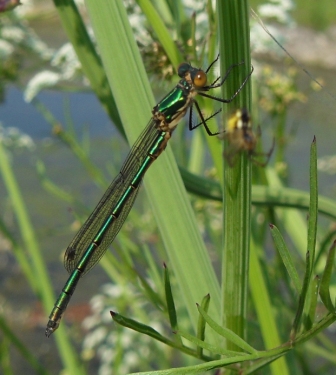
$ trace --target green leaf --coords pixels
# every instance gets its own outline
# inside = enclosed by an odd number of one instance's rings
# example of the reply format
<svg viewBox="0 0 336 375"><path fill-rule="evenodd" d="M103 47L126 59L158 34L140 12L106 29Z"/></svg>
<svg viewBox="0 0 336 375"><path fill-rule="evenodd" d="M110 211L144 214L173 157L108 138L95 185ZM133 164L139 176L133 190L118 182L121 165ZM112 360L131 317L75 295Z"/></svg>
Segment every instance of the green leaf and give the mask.
<svg viewBox="0 0 336 375"><path fill-rule="evenodd" d="M310 252L308 251L306 255L306 263L304 279L300 295L299 300L298 306L290 335L291 340L294 340L299 329L302 317L303 312L307 297L307 292L309 288L311 277L310 279L311 271L311 263Z"/></svg>
<svg viewBox="0 0 336 375"><path fill-rule="evenodd" d="M316 142L316 138L314 137L311 147L310 158L310 203L309 208L308 231L307 248L310 253L311 265L311 275L312 275L314 264L315 266L315 257L316 241L317 225L318 203L318 192L317 169L317 157Z"/></svg>
<svg viewBox="0 0 336 375"><path fill-rule="evenodd" d="M331 313L335 313L335 307L332 302L330 295L330 291L329 291L332 274L333 274L335 254L336 242L335 240L329 251L321 281L320 289L319 293L322 301L326 307Z"/></svg>
<svg viewBox="0 0 336 375"><path fill-rule="evenodd" d="M271 233L274 240L275 245L281 257L284 264L296 290L297 294L300 292L301 286L301 285L297 271L295 267L290 253L286 245L282 236L277 227L272 224L270 224Z"/></svg>
<svg viewBox="0 0 336 375"><path fill-rule="evenodd" d="M193 325L196 330L197 314L195 302L200 301L206 293L211 293L213 300L211 308L213 315L219 317L219 286L206 248L199 231L196 220L169 145L165 151L149 170L144 179L145 187L161 233L169 259L169 267L175 274ZM136 45L123 3L119 0L108 2L104 0L87 0L86 3L101 55L115 100L130 143L134 142L150 118L154 100L137 45Z"/></svg>
<svg viewBox="0 0 336 375"><path fill-rule="evenodd" d="M195 374L199 374L199 373L203 374L208 371L224 367L233 364L237 363L241 363L245 361L250 361L257 358L252 355L238 355L238 356L226 358L218 360L208 362L197 365L185 367L168 369L164 370L154 371L148 372L142 372L130 374L131 375L180 375Z"/></svg>
<svg viewBox="0 0 336 375"><path fill-rule="evenodd" d="M232 168L226 162L223 174L223 166L218 167L223 188L223 234L224 242L221 250L222 258L222 304L221 308L222 314L221 321L224 326L229 328L228 332L234 332L243 337L247 332L245 327L247 308L248 269L249 265L251 212L251 162L246 153L242 152L238 156L237 161ZM221 57L220 65L222 75L227 72L230 66L245 61L242 65L238 66L222 88L222 97L229 98L234 94L251 71L250 61L251 59L249 33L249 6L247 1L226 0L217 2L217 12L219 31L219 46ZM249 79L238 96L228 105L223 105L223 119L225 122L227 113L235 108L251 108L251 83ZM232 341L227 344L229 349L237 350ZM229 146L225 140L224 147Z"/></svg>
<svg viewBox="0 0 336 375"><path fill-rule="evenodd" d="M308 231L307 246L308 250L306 256L306 267L304 279L299 300L299 304L294 321L290 336L292 340L296 335L299 329L306 301L311 299L311 296L307 296L308 291L312 291L309 287L311 282L315 259L316 236L317 228L318 199L317 174L317 164L316 141L315 136L311 145L310 156L310 203L309 208Z"/></svg>
<svg viewBox="0 0 336 375"><path fill-rule="evenodd" d="M151 337L171 347L178 349L183 352L189 355L196 357L196 353L195 351L180 344L181 341L173 341L163 336L153 328L147 325L141 323L112 311L110 311L113 321L117 323L122 326L129 328L140 333Z"/></svg>
<svg viewBox="0 0 336 375"><path fill-rule="evenodd" d="M279 207L296 208L306 210L309 208L310 200L310 195L306 191L289 188L283 186L281 187L257 185L252 185L252 204L257 206L272 207ZM222 189L220 183L214 180L197 175L180 166L179 168L183 181L188 192L192 193L201 197L218 201L222 201ZM333 219L336 219L336 204L335 200L323 196L319 196L318 212L327 216Z"/></svg>
<svg viewBox="0 0 336 375"><path fill-rule="evenodd" d="M266 349L270 349L281 345L281 336L279 332L280 327L277 326L276 316L274 313L274 306L272 306L272 291L267 288L268 285L266 281L258 254L262 251L261 243L257 242L258 239L253 236L251 238L250 269L250 289L255 310L257 315L263 341ZM282 358L271 365L271 370L272 374L281 374L285 375L290 373L286 362L285 358Z"/></svg>
<svg viewBox="0 0 336 375"><path fill-rule="evenodd" d="M171 327L173 331L177 331L178 329L177 317L175 305L173 295L172 293L168 267L164 263L164 278L165 294L168 311L169 318Z"/></svg>
<svg viewBox="0 0 336 375"><path fill-rule="evenodd" d="M197 329L197 337L199 340L204 341L205 339L205 334L206 322L204 318L200 313L199 315ZM210 296L208 293L203 299L201 303L201 306L203 310L207 313L209 308L210 300ZM200 357L201 357L203 353L201 345L197 347L197 352L199 356Z"/></svg>
<svg viewBox="0 0 336 375"><path fill-rule="evenodd" d="M212 353L221 355L226 356L230 356L230 357L239 355L243 355L243 353L241 352L236 352L224 349L223 347L220 347L207 343L204 341L186 332L179 330L176 334L186 339L191 342L197 346L197 348L201 348L207 350ZM201 355L200 358L202 358Z"/></svg>
<svg viewBox="0 0 336 375"><path fill-rule="evenodd" d="M168 343L170 340L167 339L151 327L147 325L141 323L117 313L112 311L110 311L113 321L123 326L144 334L154 338L159 341L166 343Z"/></svg>
<svg viewBox="0 0 336 375"><path fill-rule="evenodd" d="M150 283L143 277L138 273L137 272L137 276L139 279L141 284L144 289L145 293L147 296L148 300L152 302L158 309L162 308L163 304L163 302L162 300L156 291L154 291Z"/></svg>
<svg viewBox="0 0 336 375"><path fill-rule="evenodd" d="M205 312L201 306L197 305L198 310L200 313L204 318L210 327L219 335L225 338L229 341L233 343L238 347L244 350L249 353L257 353L257 350L256 350L240 337L232 331L231 330L226 328L219 325Z"/></svg>
<svg viewBox="0 0 336 375"><path fill-rule="evenodd" d="M311 299L309 305L307 307L307 315L305 316L304 323L305 330L307 331L312 328L314 323L316 312L317 302L319 293L320 279L317 275L312 281L310 286L311 290L308 295L309 295Z"/></svg>

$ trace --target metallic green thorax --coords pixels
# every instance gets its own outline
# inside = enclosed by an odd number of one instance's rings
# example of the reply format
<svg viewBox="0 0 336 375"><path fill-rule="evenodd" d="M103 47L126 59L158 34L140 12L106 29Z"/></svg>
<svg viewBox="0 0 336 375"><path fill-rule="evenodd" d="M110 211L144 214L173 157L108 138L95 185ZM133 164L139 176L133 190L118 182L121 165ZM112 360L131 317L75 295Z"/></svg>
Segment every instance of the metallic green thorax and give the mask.
<svg viewBox="0 0 336 375"><path fill-rule="evenodd" d="M158 112L164 115L167 123L170 123L174 118L174 116L184 110L187 110L188 106L191 88L188 84L185 79L184 79L179 82L179 84L153 108L153 113ZM186 113L184 111L183 115Z"/></svg>

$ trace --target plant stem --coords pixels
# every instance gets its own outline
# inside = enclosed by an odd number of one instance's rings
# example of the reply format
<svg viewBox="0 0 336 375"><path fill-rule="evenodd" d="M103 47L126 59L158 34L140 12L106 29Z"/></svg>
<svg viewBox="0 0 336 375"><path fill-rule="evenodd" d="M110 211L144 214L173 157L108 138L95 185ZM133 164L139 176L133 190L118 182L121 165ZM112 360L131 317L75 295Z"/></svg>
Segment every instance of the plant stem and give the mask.
<svg viewBox="0 0 336 375"><path fill-rule="evenodd" d="M250 161L245 152L238 156L235 165L231 168L226 163L224 171L224 205L224 235L222 273L222 324L236 333L243 338L245 337L245 329L248 277L251 195L251 170ZM224 88L223 97L228 98L236 91L250 71L249 29L248 4L246 0L240 1L228 0L218 2L221 63L222 75L232 64L244 61L244 64L236 68ZM245 108L250 109L251 97L250 81L248 81L244 88L235 100L225 107L230 110L234 108ZM226 348L232 350L241 350L227 341Z"/></svg>

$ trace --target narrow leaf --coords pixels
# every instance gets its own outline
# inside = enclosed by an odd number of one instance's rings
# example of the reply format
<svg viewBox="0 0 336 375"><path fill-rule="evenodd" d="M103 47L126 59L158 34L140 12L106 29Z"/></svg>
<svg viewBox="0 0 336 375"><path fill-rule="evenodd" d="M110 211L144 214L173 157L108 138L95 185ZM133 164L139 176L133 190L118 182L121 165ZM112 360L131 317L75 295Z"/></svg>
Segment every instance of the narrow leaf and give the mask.
<svg viewBox="0 0 336 375"><path fill-rule="evenodd" d="M168 312L171 327L173 331L177 331L178 329L177 317L175 305L171 288L171 286L168 267L164 263L164 280L165 294Z"/></svg>
<svg viewBox="0 0 336 375"><path fill-rule="evenodd" d="M140 333L142 333L154 338L159 341L166 343L168 343L170 340L167 339L151 327L141 323L134 320L121 315L115 312L111 311L110 312L113 320L117 323L123 326L134 330Z"/></svg>
<svg viewBox="0 0 336 375"><path fill-rule="evenodd" d="M149 300L159 309L161 309L163 305L163 301L162 300L156 291L155 292L149 282L137 272L136 274L140 281L142 285Z"/></svg>
<svg viewBox="0 0 336 375"><path fill-rule="evenodd" d="M198 315L195 306L195 301L201 300L204 295L210 292L213 300L212 313L215 317L220 311L219 305L220 295L218 281L212 267L210 259L197 225L194 213L182 182L169 145L166 149L145 175L144 184L162 236L163 242L187 308L192 323L195 327ZM126 12L122 1L87 0L86 4L101 55L112 90L121 117L129 140L133 143L151 116L154 100L138 48L135 42ZM119 90L123 86L127 90Z"/></svg>
<svg viewBox="0 0 336 375"><path fill-rule="evenodd" d="M320 290L320 296L322 301L326 307L331 313L335 313L335 307L332 302L329 289L334 265L334 263L336 242L335 240L329 251L321 281Z"/></svg>
<svg viewBox="0 0 336 375"><path fill-rule="evenodd" d="M272 224L270 224L271 233L276 247L280 255L289 275L298 294L300 291L301 285L298 274L296 269L289 251L287 247L281 234L276 226Z"/></svg>
<svg viewBox="0 0 336 375"><path fill-rule="evenodd" d="M208 371L224 367L233 364L251 360L256 359L254 355L238 355L240 356L231 357L217 360L196 365L184 367L161 370L149 372L141 372L130 374L133 375L171 375L204 374Z"/></svg>
<svg viewBox="0 0 336 375"><path fill-rule="evenodd" d="M210 344L205 342L206 341L201 340L194 336L189 334L189 333L179 330L176 334L183 337L197 346L207 350L212 353L227 356L231 356L244 355L244 353L227 350L225 348Z"/></svg>
<svg viewBox="0 0 336 375"><path fill-rule="evenodd" d="M318 296L319 294L319 290L320 280L319 276L316 276L312 281L310 287L311 290L309 294L310 298L310 302L307 313L304 323L305 330L307 331L312 328L312 327L314 323L316 310Z"/></svg>
<svg viewBox="0 0 336 375"><path fill-rule="evenodd" d="M240 337L232 331L226 328L219 325L206 313L202 307L197 304L198 311L199 311L209 325L216 333L230 341L236 345L249 353L257 353L257 350L256 350Z"/></svg>
<svg viewBox="0 0 336 375"><path fill-rule="evenodd" d="M318 194L317 171L317 157L316 142L316 138L314 137L311 147L310 158L310 203L309 210L308 231L307 248L310 253L310 262L311 266L310 275L312 275L315 259L316 236L317 228L318 201Z"/></svg>
<svg viewBox="0 0 336 375"><path fill-rule="evenodd" d="M197 327L197 338L202 341L204 341L205 337L205 332L206 322L204 318L200 313L199 315ZM210 296L208 293L203 299L201 303L201 306L206 313L208 313L209 306L210 302ZM197 348L197 352L200 358L203 355L202 346L198 346Z"/></svg>
<svg viewBox="0 0 336 375"><path fill-rule="evenodd" d="M257 255L261 253L263 244L262 237L258 236L257 237L251 236L250 270L249 274L250 278L249 282L250 286L250 291L254 307L256 312L260 327L260 334L265 346L265 349L269 350L272 348L281 346L282 342L281 335L277 323L277 319L274 313L274 306L272 306L272 290L268 287L269 285L265 279L264 270L261 263L261 259ZM290 372L285 358L282 358L271 365L271 370L272 374L277 374L288 375Z"/></svg>
<svg viewBox="0 0 336 375"><path fill-rule="evenodd" d="M178 342L173 341L163 336L151 327L143 324L134 320L121 315L115 312L111 311L110 312L113 320L117 323L123 326L134 330L140 333L144 334L153 338L169 346L177 349L182 352L195 357L197 356L194 350L182 345ZM206 359L209 360L209 358Z"/></svg>
<svg viewBox="0 0 336 375"><path fill-rule="evenodd" d="M309 287L310 277L311 264L311 260L309 250L306 255L306 266L303 285L302 284L302 289L300 295L298 307L291 332L290 335L291 340L294 340L299 328L301 321L303 311L304 307L306 301L307 291Z"/></svg>

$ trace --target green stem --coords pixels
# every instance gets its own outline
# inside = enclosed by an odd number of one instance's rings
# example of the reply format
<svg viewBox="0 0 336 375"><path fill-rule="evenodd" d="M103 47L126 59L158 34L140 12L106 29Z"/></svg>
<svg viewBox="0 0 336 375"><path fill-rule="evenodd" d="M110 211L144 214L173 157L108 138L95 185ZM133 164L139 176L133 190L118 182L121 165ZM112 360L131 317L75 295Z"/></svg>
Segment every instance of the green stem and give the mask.
<svg viewBox="0 0 336 375"><path fill-rule="evenodd" d="M247 298L250 224L251 188L251 171L250 160L244 152L240 154L234 167L225 166L223 183L224 189L224 238L222 272L222 320L225 327L230 329L241 337L245 337L246 304ZM222 74L233 64L244 60L245 64L235 68L224 89L224 97L229 98L236 91L250 71L249 28L249 7L247 1L226 0L218 2L219 29L220 35L221 68ZM235 108L245 108L250 109L251 97L250 80L236 99L225 108L231 110ZM227 342L227 349L234 350L241 350L235 345Z"/></svg>

